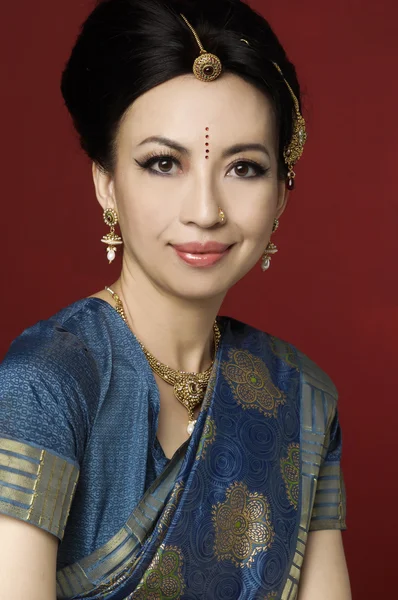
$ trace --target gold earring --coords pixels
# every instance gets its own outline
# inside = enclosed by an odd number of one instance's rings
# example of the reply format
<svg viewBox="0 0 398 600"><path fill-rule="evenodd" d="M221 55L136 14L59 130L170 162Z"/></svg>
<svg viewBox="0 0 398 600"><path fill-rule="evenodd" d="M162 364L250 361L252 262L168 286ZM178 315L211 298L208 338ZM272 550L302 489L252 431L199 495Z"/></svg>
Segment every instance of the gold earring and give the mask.
<svg viewBox="0 0 398 600"><path fill-rule="evenodd" d="M110 228L110 232L101 239L101 242L107 244L107 257L110 264L115 258L116 254L117 246L123 244L122 238L115 233L115 227L118 222L118 216L116 210L108 208L104 210L103 217L104 221Z"/></svg>
<svg viewBox="0 0 398 600"><path fill-rule="evenodd" d="M278 249L276 245L270 241L267 246L262 258L262 263L261 265L262 271L268 270L270 266L272 256L278 252ZM272 233L276 232L279 226L279 220L275 219L273 224Z"/></svg>

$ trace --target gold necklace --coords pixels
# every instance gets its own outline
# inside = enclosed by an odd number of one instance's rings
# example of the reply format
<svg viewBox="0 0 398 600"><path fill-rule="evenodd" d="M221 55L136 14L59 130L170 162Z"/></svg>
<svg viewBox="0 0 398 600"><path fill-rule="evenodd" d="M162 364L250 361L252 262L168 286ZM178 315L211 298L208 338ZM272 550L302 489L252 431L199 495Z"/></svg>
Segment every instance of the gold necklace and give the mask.
<svg viewBox="0 0 398 600"><path fill-rule="evenodd" d="M137 340L147 359L152 370L156 373L168 384L173 385L175 398L188 410L189 421L187 428L187 432L191 435L195 426L194 411L197 406L203 401L208 383L210 378L216 354L218 349L221 336L220 328L215 320L213 325L214 341L214 357L209 368L200 373L175 370L157 360L144 346L137 337ZM110 287L104 287L114 298L116 312L120 315L124 322L129 326L121 299Z"/></svg>

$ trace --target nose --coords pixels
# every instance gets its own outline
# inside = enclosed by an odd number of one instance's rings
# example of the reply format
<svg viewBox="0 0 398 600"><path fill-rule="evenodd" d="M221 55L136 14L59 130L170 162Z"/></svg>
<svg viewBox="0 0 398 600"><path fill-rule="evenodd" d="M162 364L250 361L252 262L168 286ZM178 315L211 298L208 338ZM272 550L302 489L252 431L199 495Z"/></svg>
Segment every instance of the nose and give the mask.
<svg viewBox="0 0 398 600"><path fill-rule="evenodd" d="M199 174L191 180L189 185L185 191L180 210L180 219L182 223L186 225L193 224L204 229L208 229L221 224L219 205L223 206L220 191L216 182L210 172Z"/></svg>

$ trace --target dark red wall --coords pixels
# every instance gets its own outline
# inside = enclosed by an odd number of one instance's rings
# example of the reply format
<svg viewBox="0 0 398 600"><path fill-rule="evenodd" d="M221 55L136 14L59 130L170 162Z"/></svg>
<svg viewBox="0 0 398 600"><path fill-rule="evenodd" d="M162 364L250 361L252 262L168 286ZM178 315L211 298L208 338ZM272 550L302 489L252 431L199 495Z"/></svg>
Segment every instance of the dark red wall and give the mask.
<svg viewBox="0 0 398 600"><path fill-rule="evenodd" d="M296 66L304 89L309 136L304 156L297 168L297 188L275 238L280 250L266 275L258 267L229 294L222 311L288 340L302 349L332 376L340 392L340 412L344 435L344 466L348 497L348 531L344 534L354 598L395 598L393 579L395 541L398 531L394 512L397 495L396 436L398 416L397 394L393 376L397 361L398 314L396 264L398 256L397 160L398 132L397 36L398 4L394 1L336 0L327 3L316 0L256 0L252 4L270 20ZM87 0L63 2L18 0L2 7L2 34L0 38L1 159L2 235L1 354L23 328L114 280L119 265L107 266L100 238L105 231L91 183L90 165L80 152L59 92L59 76L79 26L93 4Z"/></svg>

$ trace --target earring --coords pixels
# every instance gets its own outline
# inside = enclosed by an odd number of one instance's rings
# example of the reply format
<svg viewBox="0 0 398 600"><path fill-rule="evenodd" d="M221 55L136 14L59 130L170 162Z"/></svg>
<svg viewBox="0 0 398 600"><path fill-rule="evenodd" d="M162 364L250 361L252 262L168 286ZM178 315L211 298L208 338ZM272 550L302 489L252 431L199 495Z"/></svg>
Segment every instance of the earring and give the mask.
<svg viewBox="0 0 398 600"><path fill-rule="evenodd" d="M123 243L122 238L115 233L115 227L118 222L118 216L116 211L112 208L108 208L104 210L103 217L104 221L110 228L110 232L101 239L101 242L107 244L107 257L110 264L114 260L116 255L117 245L122 245Z"/></svg>
<svg viewBox="0 0 398 600"><path fill-rule="evenodd" d="M272 255L277 254L278 250L277 246L273 243L269 242L265 251L262 258L262 262L261 267L263 272L269 269L271 261ZM276 232L279 226L279 220L275 219L273 224L272 233Z"/></svg>

